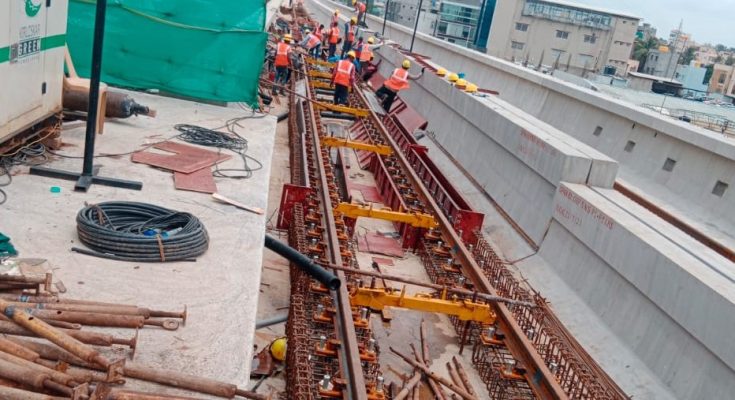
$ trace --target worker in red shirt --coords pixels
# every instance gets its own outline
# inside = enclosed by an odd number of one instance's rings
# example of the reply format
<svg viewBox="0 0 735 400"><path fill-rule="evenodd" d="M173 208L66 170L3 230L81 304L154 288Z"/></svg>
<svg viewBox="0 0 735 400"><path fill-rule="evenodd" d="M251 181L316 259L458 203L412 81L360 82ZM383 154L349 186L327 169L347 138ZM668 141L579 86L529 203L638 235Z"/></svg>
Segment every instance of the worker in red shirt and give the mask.
<svg viewBox="0 0 735 400"><path fill-rule="evenodd" d="M404 60L402 64L401 68L396 68L388 79L384 83L382 87L376 92L377 96L382 99L382 106L386 112L390 112L391 107L396 96L399 91L410 88L408 81L418 79L424 74L425 68L422 68L421 73L416 76L409 76L409 70L411 65L409 60Z"/></svg>
<svg viewBox="0 0 735 400"><path fill-rule="evenodd" d="M303 33L305 33L304 38L299 45L303 48L307 50L309 55L314 58L318 58L320 53L321 43L321 39L309 30L307 30Z"/></svg>
<svg viewBox="0 0 735 400"><path fill-rule="evenodd" d="M276 70L275 83L282 86L280 89L282 95L285 94L284 87L288 82L289 74L289 68L291 64L290 59L292 48L290 44L292 39L291 34L285 34L281 42L278 42L276 48L276 53L274 63Z"/></svg>
<svg viewBox="0 0 735 400"><path fill-rule="evenodd" d="M336 47L340 39L340 31L338 26L338 22L333 22L331 27L328 33L328 41L329 49L328 53L330 58L334 56L336 52Z"/></svg>
<svg viewBox="0 0 735 400"><path fill-rule="evenodd" d="M324 37L324 32L323 34L324 26L325 25L321 24L315 29L314 34L321 40L319 41L323 41Z"/></svg>
<svg viewBox="0 0 735 400"><path fill-rule="evenodd" d="M341 55L341 58L344 58L345 54L351 50L358 30L357 25L357 17L352 17L349 22L345 23L345 29L343 47Z"/></svg>
<svg viewBox="0 0 735 400"><path fill-rule="evenodd" d="M354 7L354 12L358 13L357 14L357 20L360 26L367 26L365 22L366 14L366 5L364 2L356 0L352 0L352 3Z"/></svg>
<svg viewBox="0 0 735 400"><path fill-rule="evenodd" d="M334 100L334 104L337 105L342 104L347 105L349 90L353 85L355 81L356 71L355 73L356 68L354 64L355 59L355 55L354 51L349 51L346 59L339 60L333 69L331 83L335 87Z"/></svg>

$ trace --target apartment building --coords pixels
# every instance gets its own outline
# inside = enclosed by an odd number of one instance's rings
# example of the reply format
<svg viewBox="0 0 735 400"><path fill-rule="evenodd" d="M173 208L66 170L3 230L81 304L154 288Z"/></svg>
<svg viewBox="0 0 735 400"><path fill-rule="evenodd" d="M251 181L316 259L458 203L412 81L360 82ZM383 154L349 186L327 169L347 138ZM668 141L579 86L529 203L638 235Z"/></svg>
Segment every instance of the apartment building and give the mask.
<svg viewBox="0 0 735 400"><path fill-rule="evenodd" d="M606 72L621 76L625 75L640 19L635 15L586 6L559 0L508 0L498 2L492 24L488 49L488 54L509 60L559 69L581 76L589 72Z"/></svg>

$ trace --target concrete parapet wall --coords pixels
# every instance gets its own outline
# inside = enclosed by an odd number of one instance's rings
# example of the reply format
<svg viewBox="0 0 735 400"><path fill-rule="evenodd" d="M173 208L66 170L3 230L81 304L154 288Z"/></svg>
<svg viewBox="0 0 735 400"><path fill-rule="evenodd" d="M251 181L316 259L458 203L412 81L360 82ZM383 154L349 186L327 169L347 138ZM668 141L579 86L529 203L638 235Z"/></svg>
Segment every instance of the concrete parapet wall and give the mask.
<svg viewBox="0 0 735 400"><path fill-rule="evenodd" d="M472 96L455 88L446 81L432 74L425 74L421 79L411 82L411 90L401 91L401 96L411 104L421 104L419 112L428 117L430 127L438 141L494 196L499 204L537 243L541 241L551 219L553 197L559 183L563 181L612 188L618 167L615 161L550 126L528 115L499 99ZM380 50L383 58L381 73L388 76L402 60L401 54L389 47Z"/></svg>
<svg viewBox="0 0 735 400"><path fill-rule="evenodd" d="M735 181L735 139L728 139L721 135L600 94L595 92L525 68L504 60L476 52L418 32L415 38L413 51L431 57L431 61L452 71L465 72L470 80L481 87L500 91L500 98L613 158L632 173L663 186L674 195L705 208L717 218L721 218L735 226ZM346 15L350 15L350 9L328 0L308 0L307 4L319 20L326 21L335 8L341 8ZM388 21L385 25L385 36L406 48L410 46L412 29ZM730 184L729 188L723 197L713 196L712 191L718 180ZM383 19L369 15L367 20L371 30L382 32ZM668 157L675 160L677 165L672 172L661 170ZM630 140L636 144L631 153L624 150Z"/></svg>
<svg viewBox="0 0 735 400"><path fill-rule="evenodd" d="M735 389L735 350L728 334L735 329L735 291L730 280L714 268L714 264L726 265L707 252L698 258L658 229L655 216L627 211L626 199L585 186L565 183L560 186L554 201L554 219L539 253L559 274L635 352L680 398L727 398Z"/></svg>

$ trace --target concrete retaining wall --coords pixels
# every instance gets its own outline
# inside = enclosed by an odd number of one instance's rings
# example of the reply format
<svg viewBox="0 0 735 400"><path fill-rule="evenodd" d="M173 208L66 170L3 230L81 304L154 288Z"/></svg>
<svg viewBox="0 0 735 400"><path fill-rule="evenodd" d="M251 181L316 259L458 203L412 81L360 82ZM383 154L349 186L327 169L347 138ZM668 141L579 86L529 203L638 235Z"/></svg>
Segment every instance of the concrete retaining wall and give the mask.
<svg viewBox="0 0 735 400"><path fill-rule="evenodd" d="M562 184L556 194L553 223L539 253L588 304L679 397L690 399L713 398L729 398L735 389L735 348L731 344L729 332L735 330L735 294L731 281L654 229L655 217L627 212L594 189L580 185Z"/></svg>
<svg viewBox="0 0 735 400"><path fill-rule="evenodd" d="M438 140L494 197L500 206L515 220L536 243L540 243L551 219L553 198L560 181L612 188L617 172L617 163L604 155L497 98L483 98L470 95L455 88L446 81L432 74L425 74L421 79L411 82L411 90L401 91L401 96L411 104L421 104L421 114L428 116L430 129ZM380 50L383 58L379 71L387 77L403 58L397 50L388 47ZM418 73L419 68L414 66L413 73Z"/></svg>

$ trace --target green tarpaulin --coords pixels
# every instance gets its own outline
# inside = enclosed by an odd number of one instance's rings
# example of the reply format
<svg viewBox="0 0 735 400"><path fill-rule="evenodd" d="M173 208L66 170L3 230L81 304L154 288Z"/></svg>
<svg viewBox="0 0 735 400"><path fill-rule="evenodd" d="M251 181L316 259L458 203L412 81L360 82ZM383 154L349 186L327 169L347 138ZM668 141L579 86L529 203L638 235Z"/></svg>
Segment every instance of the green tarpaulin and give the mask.
<svg viewBox="0 0 735 400"><path fill-rule="evenodd" d="M115 85L140 89L156 89L185 96L214 101L243 102L253 105L257 104L257 88L264 57L267 35L264 31L266 10L264 0L108 0L103 59L103 81ZM68 45L78 72L81 76L89 76L95 11L95 0L71 0L69 6L68 31Z"/></svg>

